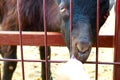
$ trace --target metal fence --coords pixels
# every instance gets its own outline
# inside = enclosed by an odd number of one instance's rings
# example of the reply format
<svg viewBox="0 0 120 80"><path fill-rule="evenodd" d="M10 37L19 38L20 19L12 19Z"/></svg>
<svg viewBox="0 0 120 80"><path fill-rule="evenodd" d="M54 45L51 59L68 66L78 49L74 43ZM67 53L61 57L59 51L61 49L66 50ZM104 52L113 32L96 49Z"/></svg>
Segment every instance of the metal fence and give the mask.
<svg viewBox="0 0 120 80"><path fill-rule="evenodd" d="M17 3L18 13L19 28L19 32L3 31L0 32L0 45L20 45L21 53L21 58L20 60L18 59L0 59L0 61L20 61L22 63L22 72L23 80L25 80L24 66L24 62L45 62L46 66L46 80L48 80L47 75L48 77L48 70L47 65L48 67L48 62L54 63L65 62L67 61L60 60L62 61L52 60L48 60L47 57L48 56L47 52L47 48L45 48L46 59L44 60L25 60L23 57L23 45L28 45L43 46L47 47L48 46L65 46L64 40L63 40L61 35L60 33L52 32L47 32L46 29L46 22L45 15L46 17L45 6L46 6L45 3L46 0L43 0L44 12L44 32L22 32L21 25L20 27L21 22L20 22L19 3ZM105 35L100 35L98 34L99 18L99 11L100 7L99 4L100 0L97 0L97 21L96 19L97 25L97 40L94 46L96 47L96 60L95 62L89 61L86 62L86 64L94 64L96 65L95 76L96 74L95 80L98 80L98 72L99 65L97 64L105 64L114 65L114 69L113 76L114 76L113 80L120 80L120 0L116 0L116 5L115 26L115 36ZM99 62L98 59L98 48L100 47L114 47L114 62ZM69 8L72 8L72 0L70 0L70 3L71 7ZM72 13L71 16L70 21L72 22ZM72 23L70 24L72 25ZM12 36L12 40L11 38ZM105 41L105 45L104 43ZM72 9L71 10L72 12Z"/></svg>

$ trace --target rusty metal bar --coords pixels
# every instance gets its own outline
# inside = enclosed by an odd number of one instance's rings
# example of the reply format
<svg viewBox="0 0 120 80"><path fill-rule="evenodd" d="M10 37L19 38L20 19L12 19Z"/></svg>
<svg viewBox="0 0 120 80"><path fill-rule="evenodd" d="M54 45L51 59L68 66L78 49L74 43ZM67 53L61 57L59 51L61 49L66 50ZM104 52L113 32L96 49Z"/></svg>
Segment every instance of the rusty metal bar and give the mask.
<svg viewBox="0 0 120 80"><path fill-rule="evenodd" d="M98 57L99 59L98 54L99 41L99 36L98 38L99 34L99 19L100 13L99 15L100 11L100 0L97 0L97 11L96 18L97 16L96 23L96 69L95 76L96 74L95 79L96 80L98 80Z"/></svg>
<svg viewBox="0 0 120 80"><path fill-rule="evenodd" d="M0 66L0 80L2 79L1 76L1 63Z"/></svg>
<svg viewBox="0 0 120 80"><path fill-rule="evenodd" d="M70 51L72 51L72 0L70 0ZM72 52L72 54L73 54L73 53Z"/></svg>
<svg viewBox="0 0 120 80"><path fill-rule="evenodd" d="M19 41L20 45L21 57L22 63L21 61L22 67L22 76L23 80L25 80L25 75L24 68L24 64L23 51L22 38L22 28L21 24L20 11L20 2L21 1L17 0L17 5L18 15L18 19L19 31L19 39L20 43Z"/></svg>
<svg viewBox="0 0 120 80"><path fill-rule="evenodd" d="M44 37L45 33L43 32L22 32L22 41L23 39L22 43L23 45L38 46L44 46ZM15 31L0 31L0 45L20 45L19 40L19 32ZM47 44L49 46L65 46L65 43L61 33L53 32L47 32L47 39L48 37ZM113 47L113 35L99 35L99 41L100 39L99 46L100 47ZM95 44L92 46L96 46ZM105 41L105 45L104 43Z"/></svg>
<svg viewBox="0 0 120 80"><path fill-rule="evenodd" d="M46 0L43 0L43 8L44 20L44 31L45 35L44 36L44 40L45 52L45 62L46 60L45 65L45 67L46 71L45 69L46 73L46 80L48 80L48 55L47 42L47 32L46 19Z"/></svg>
<svg viewBox="0 0 120 80"><path fill-rule="evenodd" d="M120 62L98 62L98 64L112 65L120 65ZM48 62L55 63L64 63L68 61L69 60L48 60ZM0 59L0 61L12 61L15 62L13 61L22 62L22 60L20 59ZM46 60L32 60L24 59L24 62L46 62ZM96 64L96 61L86 61L88 62L84 62L87 64Z"/></svg>
<svg viewBox="0 0 120 80"><path fill-rule="evenodd" d="M44 46L44 37L45 33L43 32L22 32L22 39L23 45L30 45L35 46L33 45L40 46ZM19 40L19 32L15 31L0 31L0 45L20 45ZM46 45L51 46L49 45L58 46L65 46L64 39L63 41L62 34L55 32L47 32L47 38L48 38L47 42L48 44Z"/></svg>
<svg viewBox="0 0 120 80"><path fill-rule="evenodd" d="M98 64L112 65L120 65L120 62L98 62ZM48 60L48 62L55 63L64 63L68 61L69 60ZM0 59L0 61L14 61L12 62L16 61L21 62L23 61L20 59ZM46 60L30 60L24 59L24 62L46 62ZM88 61L84 63L88 64L96 64L96 62L94 61Z"/></svg>
<svg viewBox="0 0 120 80"><path fill-rule="evenodd" d="M114 62L120 62L120 0L116 0L116 14L115 19L116 17L115 21L116 19L115 26L115 36L114 41L115 39L114 46L114 52L115 50L114 58ZM120 80L120 65L114 65L114 72L113 76L114 78L112 79L116 80Z"/></svg>

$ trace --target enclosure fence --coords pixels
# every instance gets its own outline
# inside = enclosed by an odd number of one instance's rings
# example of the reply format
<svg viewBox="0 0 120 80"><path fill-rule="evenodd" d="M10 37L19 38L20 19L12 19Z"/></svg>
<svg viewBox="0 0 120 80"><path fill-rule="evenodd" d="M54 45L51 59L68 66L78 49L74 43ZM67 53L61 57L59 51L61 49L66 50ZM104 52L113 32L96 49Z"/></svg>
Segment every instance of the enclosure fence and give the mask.
<svg viewBox="0 0 120 80"><path fill-rule="evenodd" d="M19 25L19 32L15 31L0 31L0 45L20 45L21 53L21 59L0 59L0 61L17 61L22 63L22 74L23 80L25 80L24 66L24 62L45 62L46 66L46 80L48 80L48 63L58 63L67 62L63 60L48 60L47 56L48 56L47 46L65 46L64 40L63 39L61 33L53 32L47 32L46 27L46 3L45 5L46 1L47 0L43 0L44 14L44 32L26 32L22 31L21 27L20 16L19 8L20 8L19 4L19 0L17 0L18 17ZM115 24L115 34L114 36L110 35L100 35L98 34L99 18L100 0L97 0L97 17L96 24L97 22L96 28L97 26L96 33L97 31L96 37L97 35L96 43L94 45L96 48L96 62L88 61L84 64L94 64L96 65L96 69L95 76L96 74L95 80L98 80L98 64L105 64L114 65L113 80L120 80L120 0L116 0L116 7ZM23 54L23 45L40 46L45 46L45 53L46 59L44 60L25 60ZM113 47L114 49L114 62L99 62L98 59L98 48L101 47ZM70 0L70 13L71 13L70 18L71 26L70 24L71 30L69 31L72 31L72 0Z"/></svg>

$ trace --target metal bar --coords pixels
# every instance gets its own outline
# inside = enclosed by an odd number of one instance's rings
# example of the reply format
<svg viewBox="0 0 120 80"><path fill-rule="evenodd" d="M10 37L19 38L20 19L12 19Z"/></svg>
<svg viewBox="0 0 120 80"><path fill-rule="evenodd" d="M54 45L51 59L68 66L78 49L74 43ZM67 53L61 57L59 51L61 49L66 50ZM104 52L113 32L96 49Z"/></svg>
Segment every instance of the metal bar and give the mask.
<svg viewBox="0 0 120 80"><path fill-rule="evenodd" d="M0 80L2 79L1 76L1 63L0 66Z"/></svg>
<svg viewBox="0 0 120 80"><path fill-rule="evenodd" d="M115 39L114 46L114 52L115 50L114 58L114 62L120 62L120 0L116 0L116 14L115 21L116 19L115 26L115 36L114 41ZM120 80L120 65L114 65L114 72L113 76L114 80Z"/></svg>
<svg viewBox="0 0 120 80"><path fill-rule="evenodd" d="M72 51L72 0L70 0L70 51ZM73 54L72 52L71 54Z"/></svg>
<svg viewBox="0 0 120 80"><path fill-rule="evenodd" d="M99 59L98 54L99 41L99 36L98 38L99 32L99 19L100 13L99 15L100 11L100 0L97 0L97 11L96 18L97 16L96 25L96 70L95 75L96 73L95 80L98 80L98 57Z"/></svg>
<svg viewBox="0 0 120 80"><path fill-rule="evenodd" d="M47 42L47 32L46 19L46 0L43 0L43 7L44 19L44 31L45 35L44 36L44 40L45 52L45 57L46 63L45 61L46 74L46 80L48 80L48 55Z"/></svg>
<svg viewBox="0 0 120 80"><path fill-rule="evenodd" d="M44 46L44 37L45 33L43 32L22 32L22 43L23 45L38 46ZM13 31L0 31L0 45L20 45L19 40L19 32ZM47 40L48 38L47 43L47 45L50 46L65 46L65 43L61 33L53 32L47 32ZM113 47L113 35L99 35L99 41L100 39L99 46L100 47ZM95 44L92 46L96 46ZM104 43L105 41L105 45Z"/></svg>
<svg viewBox="0 0 120 80"><path fill-rule="evenodd" d="M120 65L120 62L98 62L98 64L102 64L109 65ZM85 62L88 64L96 64L96 62L90 61Z"/></svg>
<svg viewBox="0 0 120 80"><path fill-rule="evenodd" d="M111 65L120 65L120 62L98 62L98 64ZM48 62L55 63L64 63L68 61L69 60L48 60ZM22 60L20 59L0 59L0 61L12 61L15 62L13 61L22 62ZM46 60L30 60L24 59L24 62L46 62ZM94 61L89 61L85 62L85 64L96 64L96 62Z"/></svg>
<svg viewBox="0 0 120 80"><path fill-rule="evenodd" d="M43 32L22 32L22 35L23 45L33 45L40 46L44 46L44 37L45 33ZM20 45L19 40L19 32L13 32L9 31L11 32L6 32L2 31L1 33L0 31L0 45ZM51 46L49 45L58 46L65 46L64 39L63 41L62 34L55 32L47 32L47 36L48 40L47 42L48 44L46 45Z"/></svg>
<svg viewBox="0 0 120 80"><path fill-rule="evenodd" d="M22 39L22 28L20 20L21 20L20 15L20 3L19 2L21 1L17 0L17 5L18 15L18 19L19 31L20 34L19 35L20 47L21 54L21 58L22 62L21 61L22 67L22 76L23 80L25 80L25 76L24 67L24 63L23 52Z"/></svg>

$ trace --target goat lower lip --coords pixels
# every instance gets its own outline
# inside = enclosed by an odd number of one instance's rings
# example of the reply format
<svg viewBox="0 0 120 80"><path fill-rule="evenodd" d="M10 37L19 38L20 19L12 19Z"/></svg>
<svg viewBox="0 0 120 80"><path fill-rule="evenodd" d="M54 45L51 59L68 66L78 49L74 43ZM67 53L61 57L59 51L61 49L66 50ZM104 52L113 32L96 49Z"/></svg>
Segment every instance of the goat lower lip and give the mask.
<svg viewBox="0 0 120 80"><path fill-rule="evenodd" d="M77 49L78 53L83 54L89 49L83 51L78 49L77 47Z"/></svg>
<svg viewBox="0 0 120 80"><path fill-rule="evenodd" d="M78 51L79 58L80 57L81 57L86 53L84 52Z"/></svg>

